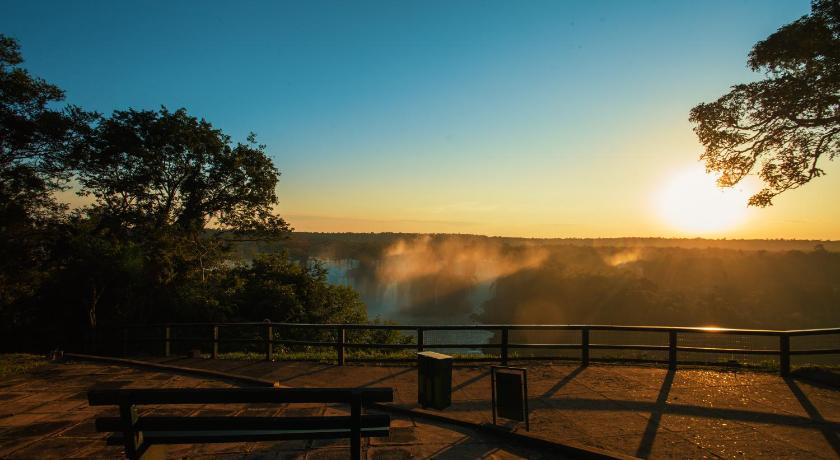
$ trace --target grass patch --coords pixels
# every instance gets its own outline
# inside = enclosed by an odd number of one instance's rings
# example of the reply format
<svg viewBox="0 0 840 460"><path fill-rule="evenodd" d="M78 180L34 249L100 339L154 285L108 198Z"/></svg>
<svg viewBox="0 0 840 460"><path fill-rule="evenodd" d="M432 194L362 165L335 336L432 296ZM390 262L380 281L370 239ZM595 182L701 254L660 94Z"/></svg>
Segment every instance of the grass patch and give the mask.
<svg viewBox="0 0 840 460"><path fill-rule="evenodd" d="M770 372L778 372L778 360L772 359L733 360L715 355L705 359L699 357L695 359L683 358L678 363L679 368L717 367L723 370L736 370ZM346 349L345 360L349 362L387 363L391 364L410 363L416 360L416 350L356 350ZM337 364L336 349L324 347L312 347L294 350L275 347L272 357L273 361L305 361L326 364ZM639 365L666 367L668 362L661 356L643 353L603 353L590 359L593 363ZM580 363L580 357L571 355L565 356L538 356L528 353L510 352L508 361L521 363L531 361L553 361L571 363ZM473 360L478 363L490 361L499 364L500 358L498 354L471 353L446 353L457 360ZM251 351L219 353L218 359L241 360L263 360L265 356L264 352ZM791 366L793 371L802 368L818 368L840 374L840 367L829 365L815 365L804 364ZM203 353L203 357L210 358L210 353Z"/></svg>
<svg viewBox="0 0 840 460"><path fill-rule="evenodd" d="M307 361L330 364L336 364L337 358L335 350L320 350L315 349L306 351L275 351L271 357L276 361ZM345 351L345 358L346 362L361 361L413 361L417 359L415 351L372 351ZM219 353L218 359L243 360L263 360L266 354L258 352L229 352L227 353ZM455 359L498 359L498 355L470 354L449 354ZM204 357L210 357L209 353Z"/></svg>
<svg viewBox="0 0 840 460"><path fill-rule="evenodd" d="M18 374L32 370L44 366L50 362L45 357L33 354L17 353L11 353L7 354L0 354L0 377Z"/></svg>

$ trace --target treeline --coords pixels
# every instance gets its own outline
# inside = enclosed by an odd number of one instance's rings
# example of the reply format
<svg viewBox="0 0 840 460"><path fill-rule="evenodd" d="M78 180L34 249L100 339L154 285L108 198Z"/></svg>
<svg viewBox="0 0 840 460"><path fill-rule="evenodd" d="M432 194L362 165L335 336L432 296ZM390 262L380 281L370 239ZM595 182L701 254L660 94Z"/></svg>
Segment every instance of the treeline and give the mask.
<svg viewBox="0 0 840 460"><path fill-rule="evenodd" d="M371 308L385 301L391 314L411 322L556 323L715 326L751 328L815 328L840 326L840 253L827 250L822 242L806 242L806 250L763 250L779 243L772 241L757 251L711 247L718 240L703 240L709 245L701 248L677 247L683 240L672 240L672 247L575 244L556 244L556 240L528 240L459 235L353 234L294 234L289 240L260 246L260 252L281 245L297 258L315 257L353 261L345 276ZM244 258L255 246L236 249ZM396 293L396 299L383 297L388 293Z"/></svg>
<svg viewBox="0 0 840 460"><path fill-rule="evenodd" d="M565 246L578 247L583 246L608 249L613 248L670 248L693 249L727 249L747 251L804 251L825 250L831 252L840 252L840 241L828 240L772 239L721 239L687 238L634 237L612 238L541 238L495 237L480 235L456 234L439 234L431 236L441 239L456 239L462 243L483 242L511 247L532 246L546 247ZM336 259L349 258L355 259L382 252L400 240L409 240L426 236L425 234L400 233L341 233L295 232L293 236L281 243L282 247L296 257L316 256ZM236 248L237 255L247 258L278 246L274 244L246 243Z"/></svg>
<svg viewBox="0 0 840 460"><path fill-rule="evenodd" d="M58 107L64 96L62 89L30 74L23 66L18 42L0 34L0 272L0 345L4 349L39 349L80 346L122 323L151 323L169 321L257 321L267 318L277 321L304 322L359 322L367 320L364 306L352 288L328 285L324 268L315 263L293 263L283 252L275 251L246 264L230 262L230 246L237 241L275 241L285 238L291 230L286 222L273 213L279 172L253 134L244 142L236 142L208 122L189 115L186 110L115 110L109 117L74 106ZM73 189L87 204L73 209L56 199L58 192Z"/></svg>
<svg viewBox="0 0 840 460"><path fill-rule="evenodd" d="M779 252L708 249L651 248L635 251L618 248L580 248L554 251L544 264L496 279L491 298L482 304L475 318L483 322L510 322L708 326L785 329L838 327L840 322L840 254L823 251L787 251Z"/></svg>

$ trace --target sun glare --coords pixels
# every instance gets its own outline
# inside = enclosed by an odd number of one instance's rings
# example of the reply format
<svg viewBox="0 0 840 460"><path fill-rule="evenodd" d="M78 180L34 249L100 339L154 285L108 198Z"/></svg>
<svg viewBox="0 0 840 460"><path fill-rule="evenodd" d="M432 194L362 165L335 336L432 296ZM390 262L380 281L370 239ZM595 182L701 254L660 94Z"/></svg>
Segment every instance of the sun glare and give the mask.
<svg viewBox="0 0 840 460"><path fill-rule="evenodd" d="M741 184L731 188L722 188L717 186L715 176L706 173L702 167L696 167L673 174L658 193L658 209L661 216L667 223L681 232L695 234L704 234L731 229L744 221L747 216L747 201L751 193Z"/></svg>

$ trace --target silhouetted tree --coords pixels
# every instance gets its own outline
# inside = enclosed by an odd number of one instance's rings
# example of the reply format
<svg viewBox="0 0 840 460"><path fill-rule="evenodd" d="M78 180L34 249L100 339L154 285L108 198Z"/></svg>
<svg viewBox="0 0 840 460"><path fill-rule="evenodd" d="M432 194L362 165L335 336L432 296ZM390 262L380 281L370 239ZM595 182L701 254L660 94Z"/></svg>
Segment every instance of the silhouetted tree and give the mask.
<svg viewBox="0 0 840 460"><path fill-rule="evenodd" d="M81 134L87 129L87 122L94 116L72 106L62 110L50 109L50 104L61 101L64 95L58 87L31 75L19 65L23 62L18 41L0 34L0 255L0 313L3 321L18 322L21 314L9 309L19 298L31 295L46 275L48 268L44 266L48 257L48 247L54 236L54 225L65 216L66 207L55 200L54 193L65 186L71 174L69 153Z"/></svg>
<svg viewBox="0 0 840 460"><path fill-rule="evenodd" d="M265 254L257 257L249 264L242 264L227 272L226 290L230 300L233 316L240 319L259 318L270 318L276 321L309 323L314 322L345 323L357 323L366 321L366 310L357 293L347 286L331 285L327 282L327 271L319 262L311 261L305 265L292 261L284 254Z"/></svg>
<svg viewBox="0 0 840 460"><path fill-rule="evenodd" d="M99 119L74 152L78 161L77 178L81 194L93 197L95 203L81 211L85 222L94 238L110 242L103 247L119 260L131 261L131 282L127 285L124 278L90 272L87 280L90 326L95 327L95 312L98 295L108 289L107 280L116 280L119 296L111 298L130 321L151 320L196 319L190 312L207 319L213 317L218 301L209 295L215 291L207 279L215 270L221 270L230 240L239 238L272 240L284 237L290 230L286 222L272 212L277 200L275 190L279 173L265 152L265 146L257 144L252 133L247 143L232 143L229 137L206 121L188 115L184 108L173 112L163 108L159 111L115 111L111 117ZM77 237L82 253L89 253L88 248L103 248L102 244L91 245Z"/></svg>
<svg viewBox="0 0 840 460"><path fill-rule="evenodd" d="M250 238L265 237L270 239L283 236L290 229L285 221L271 212L277 201L275 188L280 174L264 151L265 145L257 145L254 134L250 135L246 144L232 143L229 137L206 121L188 115L184 108L171 113L165 107L158 111L115 111L111 117L101 120L79 150L81 160L78 175L82 194L94 196L96 203L93 208L103 219L102 224L119 233L172 228L182 232L203 232L209 224L220 233L248 234Z"/></svg>
<svg viewBox="0 0 840 460"><path fill-rule="evenodd" d="M840 3L836 0L812 0L812 13L784 26L753 47L747 63L753 71L765 71L766 78L757 82L735 85L730 92L712 103L701 103L691 110L690 121L695 124L694 129L705 149L701 157L709 170L720 172L719 185L731 187L756 168L765 187L749 199L749 205L770 206L774 197L787 190L796 188L825 173L820 167L821 161L834 159L840 151L840 39Z"/></svg>
<svg viewBox="0 0 840 460"><path fill-rule="evenodd" d="M285 237L292 228L273 212L279 172L252 133L245 143L235 143L219 129L180 110L141 111L129 109L105 117L73 107L57 110L51 105L63 99L63 92L57 87L32 76L20 66L22 59L17 41L0 35L0 348L28 349L58 346L74 346L97 339L97 330L108 334L110 325L126 322L260 320L267 317L276 320L316 322L365 322L365 307L351 287L329 285L322 265L296 263L281 255L261 257L252 264L239 265L230 261L232 242L271 242ZM70 212L55 196L72 182L79 194L93 199L90 205Z"/></svg>

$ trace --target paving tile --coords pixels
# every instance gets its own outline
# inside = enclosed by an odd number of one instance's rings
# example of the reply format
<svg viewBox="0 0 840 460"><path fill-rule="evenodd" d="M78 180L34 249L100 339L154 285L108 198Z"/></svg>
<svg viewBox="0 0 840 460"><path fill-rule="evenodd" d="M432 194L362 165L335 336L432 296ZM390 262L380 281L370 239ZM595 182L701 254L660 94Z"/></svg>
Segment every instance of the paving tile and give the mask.
<svg viewBox="0 0 840 460"><path fill-rule="evenodd" d="M182 458L219 457L223 455L232 455L241 457L248 453L249 443L240 443L199 444L179 445L169 445L167 451L167 456L171 458Z"/></svg>
<svg viewBox="0 0 840 460"><path fill-rule="evenodd" d="M36 423L40 420L49 418L47 414L23 413L24 414L19 414L0 417L0 437L2 437L4 432L11 428L25 426Z"/></svg>
<svg viewBox="0 0 840 460"><path fill-rule="evenodd" d="M98 433L95 428L95 424L94 417L90 417L76 424L61 432L59 436L64 437L76 437L90 439L103 438L108 435L104 433Z"/></svg>
<svg viewBox="0 0 840 460"><path fill-rule="evenodd" d="M828 426L810 425L796 425L761 423L752 423L748 425L768 438L778 439L809 453L815 458L840 458L840 430Z"/></svg>
<svg viewBox="0 0 840 460"><path fill-rule="evenodd" d="M509 447L500 447L496 445L469 443L456 443L454 444L433 445L433 444L420 446L415 458L432 458L445 460L476 459L537 459L542 458L538 453Z"/></svg>
<svg viewBox="0 0 840 460"><path fill-rule="evenodd" d="M668 413L663 413L659 419L658 426L669 431L679 433L703 433L709 437L722 436L729 432L734 431L743 430L751 427L748 423L721 418Z"/></svg>
<svg viewBox="0 0 840 460"><path fill-rule="evenodd" d="M389 431L389 437L378 437L370 438L370 446L393 445L407 445L418 444L422 442L417 435L417 430L415 426L407 427L400 427L392 426Z"/></svg>
<svg viewBox="0 0 840 460"><path fill-rule="evenodd" d="M13 392L4 392L0 393L0 403L7 405L14 401L18 400L25 397L30 396L30 393L24 392Z"/></svg>
<svg viewBox="0 0 840 460"><path fill-rule="evenodd" d="M16 451L9 457L24 459L28 458L48 460L49 459L64 459L72 457L79 457L88 452L88 442L85 440L65 438L48 438L39 440L22 449Z"/></svg>
<svg viewBox="0 0 840 460"><path fill-rule="evenodd" d="M56 401L52 401L36 407L28 411L31 413L65 414L71 414L78 409L88 408L87 402L75 399L66 398L68 399Z"/></svg>
<svg viewBox="0 0 840 460"><path fill-rule="evenodd" d="M413 446L392 446L378 446L369 448L367 456L368 460L406 460L420 458L420 448Z"/></svg>
<svg viewBox="0 0 840 460"><path fill-rule="evenodd" d="M713 437L700 433L696 433L688 439L694 443L723 458L736 458L740 457L757 458L814 458L810 452L799 448L786 441L770 437L757 430L740 430Z"/></svg>
<svg viewBox="0 0 840 460"><path fill-rule="evenodd" d="M311 440L288 440L284 441L276 441L266 442L248 443L247 450L249 456L261 453L282 451L297 452L301 453L311 446Z"/></svg>
<svg viewBox="0 0 840 460"><path fill-rule="evenodd" d="M57 432L75 425L75 421L65 420L55 420L51 418L41 418L34 422L14 426L0 433L0 438L7 439L17 439L27 437L40 437Z"/></svg>

